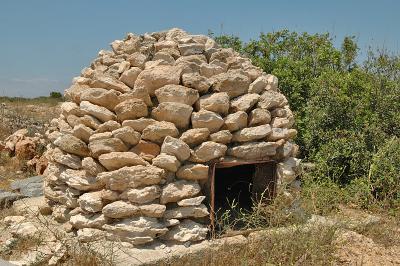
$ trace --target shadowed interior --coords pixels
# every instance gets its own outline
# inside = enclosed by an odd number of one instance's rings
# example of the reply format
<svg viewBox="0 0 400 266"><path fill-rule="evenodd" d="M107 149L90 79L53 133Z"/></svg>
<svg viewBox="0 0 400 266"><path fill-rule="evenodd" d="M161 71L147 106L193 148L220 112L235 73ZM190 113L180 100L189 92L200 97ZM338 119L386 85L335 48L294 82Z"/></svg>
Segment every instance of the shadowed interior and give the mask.
<svg viewBox="0 0 400 266"><path fill-rule="evenodd" d="M246 210L251 210L252 204L252 198L253 176L255 172L255 165L251 164L243 165L226 168L216 168L215 175L215 211L219 214L223 213L231 208L233 202L238 203L237 207Z"/></svg>
<svg viewBox="0 0 400 266"><path fill-rule="evenodd" d="M234 166L219 165L215 169L213 181L214 183L214 219L221 221L221 219L229 219L225 222L230 222L237 218L240 213L252 211L253 204L261 200L268 204L273 198L275 194L275 179L276 163L271 161L262 163L236 165ZM238 229L244 226L236 222L235 227Z"/></svg>

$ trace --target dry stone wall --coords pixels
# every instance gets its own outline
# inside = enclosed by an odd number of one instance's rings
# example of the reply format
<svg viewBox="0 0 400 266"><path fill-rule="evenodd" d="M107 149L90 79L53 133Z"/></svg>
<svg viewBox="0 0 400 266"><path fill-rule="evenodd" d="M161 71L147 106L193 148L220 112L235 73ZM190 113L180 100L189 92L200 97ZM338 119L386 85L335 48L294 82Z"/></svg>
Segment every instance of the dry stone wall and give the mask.
<svg viewBox="0 0 400 266"><path fill-rule="evenodd" d="M127 241L135 245L145 244L155 240L180 242L204 240L209 230L204 218L210 215L200 186L208 180L210 163L220 160L231 161L272 159L279 162L277 169L280 185L290 184L296 177L299 160L294 158L298 147L290 141L296 134L296 130L291 128L295 121L286 98L279 91L277 78L252 65L249 59L242 57L231 49L220 48L211 38L201 35L191 35L180 29L141 35L128 34L124 40L117 40L111 43L112 51L100 51L97 58L74 79L72 86L64 92L68 101L62 104L62 114L51 122L51 127L47 134L51 142L46 155L50 162L45 174L45 195L53 210L53 217L60 222L69 222L79 237L85 241L102 236L112 239Z"/></svg>

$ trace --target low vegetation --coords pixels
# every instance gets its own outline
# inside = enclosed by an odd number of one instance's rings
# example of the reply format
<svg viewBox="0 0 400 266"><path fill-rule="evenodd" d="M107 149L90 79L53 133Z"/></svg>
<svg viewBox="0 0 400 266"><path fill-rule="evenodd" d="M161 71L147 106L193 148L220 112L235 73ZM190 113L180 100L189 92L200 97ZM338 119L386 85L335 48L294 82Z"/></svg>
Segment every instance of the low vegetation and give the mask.
<svg viewBox="0 0 400 266"><path fill-rule="evenodd" d="M298 198L293 200L293 209L288 209L282 206L282 199L278 198L269 206L257 203L251 213L235 208L220 215L218 220L222 235L229 235L234 227L239 224L245 229L253 228L278 228L282 226L301 224L312 214L336 217L343 208L360 209L363 213L370 212L384 218L379 222L356 228L356 232L385 247L399 246L400 178L400 57L381 49L375 50L369 49L364 63L357 61L358 47L354 37L345 37L340 48L336 48L329 34L317 34L299 33L284 30L265 34L261 33L258 39L245 43L235 36L229 35L214 36L219 44L233 49L246 55L267 73L272 73L278 77L281 91L286 95L295 114L298 133L296 142L300 147L300 158L312 165L298 177L302 182L302 189ZM228 250L209 256L206 264L257 265L325 265L337 262L334 256L334 228L325 230L269 235L259 243L253 243L235 252Z"/></svg>
<svg viewBox="0 0 400 266"><path fill-rule="evenodd" d="M29 130L31 135L37 132L42 133L45 124L49 123L51 120L59 115L58 104L63 101L63 97L45 97L31 98L9 97L0 97L0 140L3 140L14 132L19 129L26 128Z"/></svg>
<svg viewBox="0 0 400 266"><path fill-rule="evenodd" d="M283 30L269 33L261 33L258 39L245 43L235 36L228 35L214 36L223 47L230 47L252 59L253 63L260 67L267 73L272 73L278 77L280 90L286 95L295 114L298 133L296 141L299 145L303 161L312 163L314 167L302 176L305 202L314 212L325 213L337 208L338 204L351 204L355 207L367 209L383 208L394 214L399 211L400 201L400 166L399 162L400 114L400 57L382 49L366 51L367 57L363 62L356 61L359 50L354 36L345 37L340 48L336 48L329 34L317 34L299 33Z"/></svg>
<svg viewBox="0 0 400 266"><path fill-rule="evenodd" d="M334 262L332 240L333 242L335 230L331 228L318 228L318 230L306 231L297 229L289 230L283 232L279 231L271 232L267 234L263 234L261 238L250 241L251 242L239 249L223 248L220 252L208 254L201 265L267 265L328 265Z"/></svg>

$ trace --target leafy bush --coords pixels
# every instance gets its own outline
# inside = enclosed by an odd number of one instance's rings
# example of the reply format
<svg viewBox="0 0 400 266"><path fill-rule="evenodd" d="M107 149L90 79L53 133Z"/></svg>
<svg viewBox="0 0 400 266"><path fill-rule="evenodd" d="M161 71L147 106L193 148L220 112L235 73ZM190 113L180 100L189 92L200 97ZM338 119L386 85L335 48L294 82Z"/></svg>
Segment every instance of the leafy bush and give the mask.
<svg viewBox="0 0 400 266"><path fill-rule="evenodd" d="M316 169L311 173L316 177L325 179L327 178L340 185L345 185L350 184L351 181L361 176L367 176L370 163L371 155L366 146L362 135L344 131L338 131L330 135L322 137L326 139L324 144L321 144L318 151L311 157L316 164Z"/></svg>
<svg viewBox="0 0 400 266"><path fill-rule="evenodd" d="M51 93L50 91L50 98L62 98L62 94L59 92L52 91Z"/></svg>
<svg viewBox="0 0 400 266"><path fill-rule="evenodd" d="M400 202L400 138L392 138L385 143L374 156L372 160L370 175L371 184L373 192L376 198L381 200L385 200L389 202L389 203Z"/></svg>
<svg viewBox="0 0 400 266"><path fill-rule="evenodd" d="M353 36L345 37L340 48L336 48L329 34L317 34L299 33L283 30L275 32L260 34L259 38L246 43L242 42L238 37L230 35L217 36L215 40L225 47L230 47L250 58L254 64L262 68L266 72L278 76L280 90L285 94L295 115L298 134L296 140L304 160L316 164L315 170L310 173L310 182L317 182L315 188L327 185L327 189L336 188L343 192L342 199L344 194L354 193L355 197L349 201L356 201L359 206L367 207L375 198L380 201L398 199L399 177L395 175L397 155L393 146L398 142L384 145L390 139L400 137L400 57L383 50L367 51L367 59L359 64L356 60L359 49Z"/></svg>

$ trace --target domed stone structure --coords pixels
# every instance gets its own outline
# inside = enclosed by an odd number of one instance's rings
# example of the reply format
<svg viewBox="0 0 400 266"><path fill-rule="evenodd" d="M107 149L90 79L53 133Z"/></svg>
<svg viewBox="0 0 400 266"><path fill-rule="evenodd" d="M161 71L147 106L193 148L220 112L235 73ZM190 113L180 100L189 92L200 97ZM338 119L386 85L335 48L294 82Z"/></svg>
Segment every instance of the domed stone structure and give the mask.
<svg viewBox="0 0 400 266"><path fill-rule="evenodd" d="M111 43L112 51L101 51L89 67L82 70L81 76L73 79L73 84L65 93L67 102L63 103L61 116L51 122L51 129L47 134L52 143L48 148L47 155L50 162L45 172L45 196L52 207L54 218L60 222L69 222L80 238L85 241L102 236L112 239L127 241L135 245L145 244L156 240L182 242L203 240L214 225L215 212L220 208L224 209L224 198L237 199L244 206L268 190L270 198L295 179L299 160L294 158L298 147L290 141L297 133L291 128L295 121L286 98L279 91L277 78L252 65L249 59L242 57L231 49L220 48L215 41L205 35L191 35L180 29L171 30L138 36L130 33L124 40L117 40Z"/></svg>

